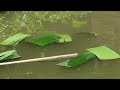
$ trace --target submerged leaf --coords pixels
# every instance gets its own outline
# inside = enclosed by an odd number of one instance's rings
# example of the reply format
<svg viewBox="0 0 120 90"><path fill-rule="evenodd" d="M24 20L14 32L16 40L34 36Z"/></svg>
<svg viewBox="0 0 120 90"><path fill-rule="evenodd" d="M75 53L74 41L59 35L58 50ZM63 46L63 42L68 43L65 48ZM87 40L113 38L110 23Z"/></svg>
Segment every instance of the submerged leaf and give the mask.
<svg viewBox="0 0 120 90"><path fill-rule="evenodd" d="M96 36L98 36L98 34L94 32L80 32L76 34L88 34Z"/></svg>
<svg viewBox="0 0 120 90"><path fill-rule="evenodd" d="M89 52L86 52L82 54L77 56L78 57L75 57L70 60L65 61L58 64L56 64L60 66L71 67L78 66L79 65L86 62L91 59L95 57L96 57L93 53Z"/></svg>
<svg viewBox="0 0 120 90"><path fill-rule="evenodd" d="M120 55L115 52L107 47L105 46L99 46L101 47L90 48L85 50L91 51L90 52L95 54L100 60L107 60L120 58Z"/></svg>
<svg viewBox="0 0 120 90"><path fill-rule="evenodd" d="M79 21L73 20L72 24L72 28L73 27L77 28L82 27L82 26L87 24L87 21Z"/></svg>
<svg viewBox="0 0 120 90"><path fill-rule="evenodd" d="M0 43L2 45L11 45L15 44L19 42L25 38L31 35L26 34L23 34L19 33L7 39Z"/></svg>
<svg viewBox="0 0 120 90"><path fill-rule="evenodd" d="M11 51L4 52L0 54L0 61L12 59L19 58L21 56L18 55L16 50L9 50Z"/></svg>

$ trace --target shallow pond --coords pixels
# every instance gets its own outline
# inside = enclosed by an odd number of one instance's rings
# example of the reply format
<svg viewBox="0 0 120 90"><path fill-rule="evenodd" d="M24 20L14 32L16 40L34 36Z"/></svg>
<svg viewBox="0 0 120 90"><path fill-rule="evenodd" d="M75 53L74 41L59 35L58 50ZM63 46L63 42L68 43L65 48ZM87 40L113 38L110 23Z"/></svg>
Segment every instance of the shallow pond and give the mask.
<svg viewBox="0 0 120 90"><path fill-rule="evenodd" d="M104 45L110 48L119 53L120 53L120 29L120 12L118 11L93 11L91 15L90 17L89 15L89 21L87 25L85 27L81 28L74 28L70 26L72 25L66 24L57 23L55 24L46 24L46 30L40 31L36 31L33 33L33 37L36 36L43 34L49 33L49 31L52 32L70 34L73 39L74 40L70 43L60 44L52 44L44 47L40 47L23 41L18 44L15 48L22 57L18 60L37 58L50 56L66 54L75 53L82 53L87 48L89 48L97 46ZM57 66L55 65L58 63L64 60L47 61L41 62L35 62L20 64L8 65L4 66L0 66L0 78L7 79L49 79L85 79L110 78L120 78L120 69L119 71L120 65L120 59L108 61L100 61L100 60L96 58L93 60L88 61L90 62L85 63L74 68L68 68ZM3 37L7 37L13 33L14 35L14 32L8 30L4 30L2 33L4 32ZM1 47L1 52L5 50L13 49L13 47ZM86 32L93 32L99 34L96 36L94 35ZM30 33L28 32L24 30L20 32ZM7 20L9 21L9 17ZM85 32L87 33L83 33L83 31ZM3 23L5 23L4 20Z"/></svg>

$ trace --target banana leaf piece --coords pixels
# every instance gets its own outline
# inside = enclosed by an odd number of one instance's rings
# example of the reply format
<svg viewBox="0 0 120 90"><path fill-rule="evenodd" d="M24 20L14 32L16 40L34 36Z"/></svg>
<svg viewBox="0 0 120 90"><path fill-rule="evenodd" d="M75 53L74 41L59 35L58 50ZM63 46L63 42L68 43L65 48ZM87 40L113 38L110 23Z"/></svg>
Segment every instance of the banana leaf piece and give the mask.
<svg viewBox="0 0 120 90"><path fill-rule="evenodd" d="M51 34L43 36L35 38L34 38L28 41L29 42L37 45L44 46L54 43L58 43L71 42L72 40L70 36L65 34Z"/></svg>
<svg viewBox="0 0 120 90"><path fill-rule="evenodd" d="M6 52L0 53L0 61L2 61L6 60L13 59L21 57L21 56L18 55L16 50L11 50Z"/></svg>
<svg viewBox="0 0 120 90"><path fill-rule="evenodd" d="M16 59L22 57L20 56L16 53L13 53L13 54L9 56L4 59L3 60Z"/></svg>
<svg viewBox="0 0 120 90"><path fill-rule="evenodd" d="M94 54L101 60L108 60L120 58L120 55L115 52L109 48L105 46L100 46L98 47L86 49L88 51Z"/></svg>
<svg viewBox="0 0 120 90"><path fill-rule="evenodd" d="M84 63L94 58L95 57L96 57L93 53L89 52L84 52L83 54L79 55L78 56L66 61L56 64L56 65L68 67L74 67Z"/></svg>
<svg viewBox="0 0 120 90"><path fill-rule="evenodd" d="M19 33L15 35L10 37L2 42L0 44L3 45L11 45L16 44L25 38L31 36L27 34L23 34Z"/></svg>
<svg viewBox="0 0 120 90"><path fill-rule="evenodd" d="M50 34L48 35L47 35L35 38L28 41L28 42L38 45L42 46L49 45L49 44L57 42L57 41L60 37L55 34Z"/></svg>
<svg viewBox="0 0 120 90"><path fill-rule="evenodd" d="M72 39L69 35L65 34L57 34L59 37L60 35L60 37L57 42L58 43L71 42L72 40Z"/></svg>

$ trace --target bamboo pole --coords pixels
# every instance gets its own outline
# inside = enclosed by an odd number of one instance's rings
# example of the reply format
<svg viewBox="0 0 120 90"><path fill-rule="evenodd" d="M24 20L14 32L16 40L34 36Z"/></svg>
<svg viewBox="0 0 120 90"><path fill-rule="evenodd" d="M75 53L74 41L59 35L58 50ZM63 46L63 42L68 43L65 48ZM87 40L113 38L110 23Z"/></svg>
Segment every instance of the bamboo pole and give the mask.
<svg viewBox="0 0 120 90"><path fill-rule="evenodd" d="M30 62L43 61L48 61L58 59L62 59L69 58L76 57L78 53L73 53L75 54L69 54L56 56L46 57L42 58L38 58L25 60L16 61L8 62L0 63L0 66L5 65L15 64L20 63L25 63Z"/></svg>

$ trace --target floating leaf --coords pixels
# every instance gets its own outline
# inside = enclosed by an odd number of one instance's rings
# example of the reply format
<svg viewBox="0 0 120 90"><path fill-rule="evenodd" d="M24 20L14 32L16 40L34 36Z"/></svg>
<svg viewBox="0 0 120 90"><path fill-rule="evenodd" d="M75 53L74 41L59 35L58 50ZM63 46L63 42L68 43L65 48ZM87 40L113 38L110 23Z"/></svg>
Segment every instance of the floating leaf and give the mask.
<svg viewBox="0 0 120 90"><path fill-rule="evenodd" d="M9 50L11 51L4 52L0 54L0 61L12 59L18 58L21 57L17 54L16 50Z"/></svg>
<svg viewBox="0 0 120 90"><path fill-rule="evenodd" d="M31 35L26 34L23 34L19 33L7 39L0 43L2 45L11 45L15 44L19 42L25 38Z"/></svg>
<svg viewBox="0 0 120 90"><path fill-rule="evenodd" d="M87 24L87 21L79 21L73 20L72 25L72 27L78 28L83 26L83 25Z"/></svg>
<svg viewBox="0 0 120 90"><path fill-rule="evenodd" d="M65 61L58 64L57 65L68 67L72 67L77 66L88 61L89 60L95 57L97 57L92 53L90 52L86 52L82 54L77 56L78 57L75 57L70 60Z"/></svg>
<svg viewBox="0 0 120 90"><path fill-rule="evenodd" d="M0 60L1 60L11 55L17 51L14 50L9 50L11 51L4 52L0 54Z"/></svg>
<svg viewBox="0 0 120 90"><path fill-rule="evenodd" d="M22 57L17 54L17 53L13 53L13 54L2 60L4 60L15 59L20 57Z"/></svg>
<svg viewBox="0 0 120 90"><path fill-rule="evenodd" d="M101 47L90 48L85 50L91 51L90 52L95 54L100 60L107 60L120 58L120 55L115 52L107 47L105 46L99 46Z"/></svg>
<svg viewBox="0 0 120 90"><path fill-rule="evenodd" d="M59 37L60 35L60 39L58 39L57 43L58 43L71 42L72 40L72 39L69 35L65 34L58 34Z"/></svg>
<svg viewBox="0 0 120 90"><path fill-rule="evenodd" d="M80 32L76 34L88 34L92 35L97 36L98 34L94 32Z"/></svg>
<svg viewBox="0 0 120 90"><path fill-rule="evenodd" d="M54 43L58 43L71 42L72 40L70 36L65 34L51 34L47 35L36 38L29 40L28 42L38 45L43 46L48 45Z"/></svg>
<svg viewBox="0 0 120 90"><path fill-rule="evenodd" d="M49 34L51 35L47 35L36 38L30 40L27 42L30 42L37 45L43 46L53 43L57 42L57 41L60 37L55 34Z"/></svg>

